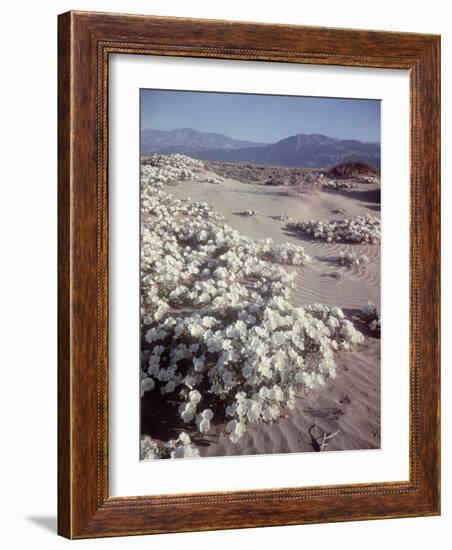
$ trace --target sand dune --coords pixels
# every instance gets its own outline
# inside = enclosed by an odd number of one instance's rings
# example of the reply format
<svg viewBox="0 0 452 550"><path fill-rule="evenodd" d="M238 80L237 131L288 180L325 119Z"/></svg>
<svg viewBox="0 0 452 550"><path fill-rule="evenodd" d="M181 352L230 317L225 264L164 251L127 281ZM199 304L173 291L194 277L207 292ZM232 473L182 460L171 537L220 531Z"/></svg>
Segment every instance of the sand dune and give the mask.
<svg viewBox="0 0 452 550"><path fill-rule="evenodd" d="M202 456L214 456L317 451L324 434L338 432L329 442L327 450L380 448L380 340L371 335L361 323L359 311L367 301L380 302L380 245L328 244L322 241L301 237L286 230L286 223L276 218L282 213L297 221L316 219L339 219L365 214L379 215L379 185L359 183L356 189L337 191L319 191L296 194L291 188L282 186L266 186L225 179L219 184L207 183L204 179L215 174L204 171L196 181L182 181L176 186L166 187L165 191L179 198L204 201L223 214L230 225L241 233L256 238L271 238L277 243L291 242L300 244L313 259L309 266L289 269L296 269L296 285L291 301L300 306L318 302L328 305L341 307L365 336L365 343L356 351L339 353L337 359L337 378L328 381L321 390L297 397L297 406L276 424L252 426L242 439L234 445L222 431L223 425L216 426L209 435L189 434L199 447ZM352 251L369 256L369 263L351 268L338 265L337 258L340 251ZM241 214L245 210L256 210L257 216L245 216ZM343 209L344 215L332 213ZM145 402L150 406L151 394ZM159 414L153 417L154 424Z"/></svg>

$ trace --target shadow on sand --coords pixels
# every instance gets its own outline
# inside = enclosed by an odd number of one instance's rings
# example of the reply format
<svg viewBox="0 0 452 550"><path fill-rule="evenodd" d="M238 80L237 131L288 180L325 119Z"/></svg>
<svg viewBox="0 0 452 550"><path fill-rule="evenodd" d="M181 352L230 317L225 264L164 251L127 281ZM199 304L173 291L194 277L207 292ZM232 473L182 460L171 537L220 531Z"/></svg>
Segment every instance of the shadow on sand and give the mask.
<svg viewBox="0 0 452 550"><path fill-rule="evenodd" d="M282 231L283 235L297 239L303 242L315 243L320 244L326 242L322 240L314 238L308 234L305 234L290 228L286 225L283 229Z"/></svg>
<svg viewBox="0 0 452 550"><path fill-rule="evenodd" d="M162 394L158 390L154 390L145 393L141 400L141 434L145 434L157 440L165 441L178 438L181 432L187 432L193 443L200 447L205 447L209 446L217 440L216 436L207 436L201 433L191 424L184 423L178 412L179 403Z"/></svg>
<svg viewBox="0 0 452 550"><path fill-rule="evenodd" d="M363 313L360 309L352 308L341 308L347 319L349 319L353 323L357 330L358 330L364 335L371 338L378 339L380 338L375 333L370 330L365 320L365 317Z"/></svg>
<svg viewBox="0 0 452 550"><path fill-rule="evenodd" d="M329 190L327 192L341 195L348 198L354 199L360 202L361 206L366 207L372 210L376 211L380 211L381 197L381 192L380 187L376 189L366 190L353 189L349 189Z"/></svg>

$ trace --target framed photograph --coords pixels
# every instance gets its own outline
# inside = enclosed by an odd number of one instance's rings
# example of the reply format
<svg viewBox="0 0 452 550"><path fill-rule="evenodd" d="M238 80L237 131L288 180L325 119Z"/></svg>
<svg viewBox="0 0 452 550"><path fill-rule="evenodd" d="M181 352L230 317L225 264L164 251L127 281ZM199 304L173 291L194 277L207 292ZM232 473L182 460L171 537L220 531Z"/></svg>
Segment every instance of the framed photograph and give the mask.
<svg viewBox="0 0 452 550"><path fill-rule="evenodd" d="M59 124L58 128L59 274L59 413L58 530L67 539L432 515L440 514L440 324L440 146L439 141L440 37L429 35L69 11L59 17Z"/></svg>

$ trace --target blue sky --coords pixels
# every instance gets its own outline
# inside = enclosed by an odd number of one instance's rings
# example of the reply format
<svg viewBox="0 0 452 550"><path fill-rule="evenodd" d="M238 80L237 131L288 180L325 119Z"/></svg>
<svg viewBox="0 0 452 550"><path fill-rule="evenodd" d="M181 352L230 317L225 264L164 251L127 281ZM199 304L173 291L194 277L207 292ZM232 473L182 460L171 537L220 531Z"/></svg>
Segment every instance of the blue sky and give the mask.
<svg viewBox="0 0 452 550"><path fill-rule="evenodd" d="M380 100L346 99L222 93L161 90L141 90L141 129L169 130L179 128L193 128L200 131L221 133L237 139L271 143L295 134L302 133L310 134L315 133L343 139L357 139L363 141L380 141Z"/></svg>

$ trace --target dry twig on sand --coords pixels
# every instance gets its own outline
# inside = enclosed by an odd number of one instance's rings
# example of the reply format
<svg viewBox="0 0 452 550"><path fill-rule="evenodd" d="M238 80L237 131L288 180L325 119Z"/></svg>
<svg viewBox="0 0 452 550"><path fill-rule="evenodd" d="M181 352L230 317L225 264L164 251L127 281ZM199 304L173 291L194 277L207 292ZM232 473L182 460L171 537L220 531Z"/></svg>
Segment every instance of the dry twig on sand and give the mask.
<svg viewBox="0 0 452 550"><path fill-rule="evenodd" d="M324 451L324 450L328 445L328 440L332 439L334 437L339 434L341 430L337 430L337 431L331 434L328 434L326 431L323 435L323 438L321 443L320 446L320 452Z"/></svg>

